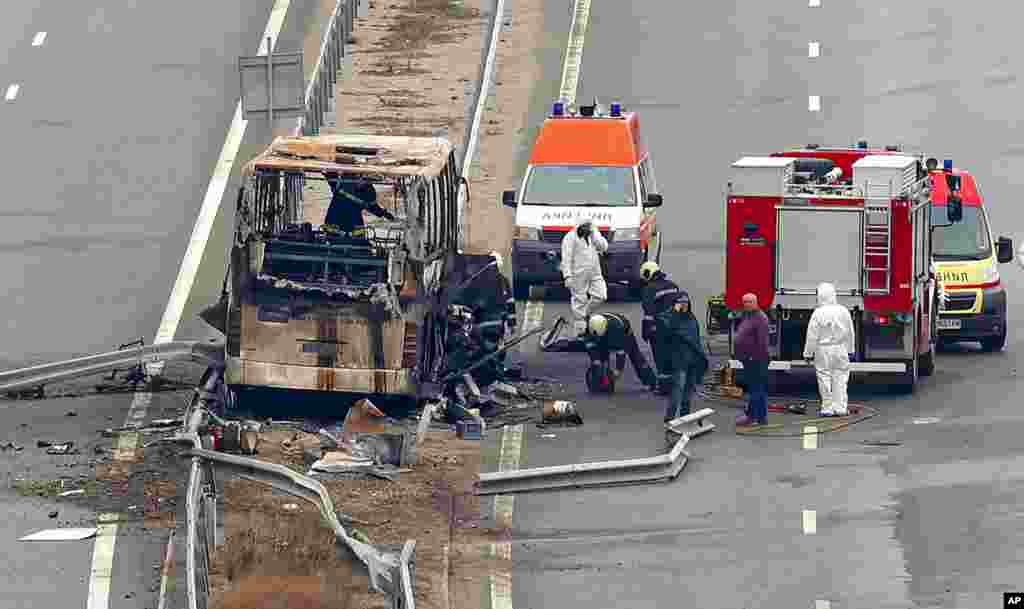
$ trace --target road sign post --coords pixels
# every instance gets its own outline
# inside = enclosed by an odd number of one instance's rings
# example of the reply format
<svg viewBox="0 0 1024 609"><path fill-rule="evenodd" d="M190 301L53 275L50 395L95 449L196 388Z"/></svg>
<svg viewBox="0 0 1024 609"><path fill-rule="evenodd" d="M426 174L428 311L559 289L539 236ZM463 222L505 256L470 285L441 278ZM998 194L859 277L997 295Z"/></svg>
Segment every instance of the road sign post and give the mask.
<svg viewBox="0 0 1024 609"><path fill-rule="evenodd" d="M265 56L239 57L240 86L244 119L265 118L271 126L275 119L299 117L305 115L305 84L302 53L269 53Z"/></svg>

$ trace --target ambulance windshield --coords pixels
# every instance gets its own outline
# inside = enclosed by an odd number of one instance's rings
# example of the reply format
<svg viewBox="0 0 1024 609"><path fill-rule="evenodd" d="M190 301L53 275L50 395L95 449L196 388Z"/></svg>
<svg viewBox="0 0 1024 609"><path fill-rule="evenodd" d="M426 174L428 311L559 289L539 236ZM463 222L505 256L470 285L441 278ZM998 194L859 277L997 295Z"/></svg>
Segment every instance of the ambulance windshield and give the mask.
<svg viewBox="0 0 1024 609"><path fill-rule="evenodd" d="M962 206L963 215L962 221L949 226L941 226L934 229L933 254L937 260L956 260L960 259L983 260L992 256L992 248L987 221L980 206ZM933 206L932 221L933 225L944 225L949 223L945 206Z"/></svg>
<svg viewBox="0 0 1024 609"><path fill-rule="evenodd" d="M579 166L539 165L532 168L525 190L523 205L566 206L637 206L636 200L634 177L634 168L619 166Z"/></svg>

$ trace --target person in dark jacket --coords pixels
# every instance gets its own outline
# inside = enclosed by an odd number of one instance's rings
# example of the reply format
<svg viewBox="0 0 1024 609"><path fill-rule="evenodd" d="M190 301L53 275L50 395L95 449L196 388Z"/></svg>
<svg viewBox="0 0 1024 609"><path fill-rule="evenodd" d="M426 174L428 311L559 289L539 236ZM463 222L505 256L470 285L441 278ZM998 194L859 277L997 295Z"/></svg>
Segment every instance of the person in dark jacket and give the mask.
<svg viewBox="0 0 1024 609"><path fill-rule="evenodd" d="M767 415L767 385L770 360L769 347L769 321L767 315L759 308L757 296L749 292L742 297L744 312L734 338L734 353L743 365L744 378L749 394L749 401L745 414L739 416L736 421L737 425L765 424Z"/></svg>
<svg viewBox="0 0 1024 609"><path fill-rule="evenodd" d="M657 332L666 338L665 347L668 351L666 358L670 366L671 388L668 407L664 418L665 422L689 414L691 398L696 388L702 381L709 364L701 339L699 323L691 311L691 304L689 295L681 289L671 308L667 311L656 315Z"/></svg>
<svg viewBox="0 0 1024 609"><path fill-rule="evenodd" d="M641 351L629 322L624 316L612 313L591 315L588 321L588 328L583 340L585 348L591 359L591 370L611 371L610 357L613 352L617 358L615 367L616 377L620 377L625 366L625 357L628 356L641 382L650 387L657 383L657 378Z"/></svg>
<svg viewBox="0 0 1024 609"><path fill-rule="evenodd" d="M343 179L334 173L324 173L332 192L332 197L324 222L324 226L332 226L346 233L353 233L365 225L362 212L366 210L378 216L392 221L396 219L392 214L377 204L377 195L376 190L371 182L363 178L347 178Z"/></svg>
<svg viewBox="0 0 1024 609"><path fill-rule="evenodd" d="M679 286L669 279L656 262L649 261L641 265L640 272L644 285L641 295L643 315L641 331L642 337L650 346L655 367L659 375L667 374L669 366L663 346L664 340L660 340L657 332L655 319L658 314L668 311L672 306L680 292Z"/></svg>

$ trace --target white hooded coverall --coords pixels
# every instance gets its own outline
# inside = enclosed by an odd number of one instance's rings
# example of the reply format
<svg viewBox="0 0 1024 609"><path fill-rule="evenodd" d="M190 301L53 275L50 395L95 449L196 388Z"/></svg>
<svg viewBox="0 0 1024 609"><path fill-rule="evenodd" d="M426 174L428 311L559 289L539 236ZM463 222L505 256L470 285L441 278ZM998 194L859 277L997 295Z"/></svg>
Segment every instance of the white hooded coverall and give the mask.
<svg viewBox="0 0 1024 609"><path fill-rule="evenodd" d="M561 243L562 264L561 271L571 295L570 307L572 312L574 330L577 336L585 333L589 316L594 309L607 299L607 287L601 272L599 255L607 251L608 243L597 228L592 226L592 232L588 240L579 239L577 228L589 221L583 221L566 234Z"/></svg>
<svg viewBox="0 0 1024 609"><path fill-rule="evenodd" d="M855 337L852 317L848 309L837 302L834 285L822 282L817 289L817 297L819 305L814 311L809 322L804 350L804 358L809 359L813 357L822 401L821 414L845 416L848 412L847 389L850 370L849 354L855 353Z"/></svg>

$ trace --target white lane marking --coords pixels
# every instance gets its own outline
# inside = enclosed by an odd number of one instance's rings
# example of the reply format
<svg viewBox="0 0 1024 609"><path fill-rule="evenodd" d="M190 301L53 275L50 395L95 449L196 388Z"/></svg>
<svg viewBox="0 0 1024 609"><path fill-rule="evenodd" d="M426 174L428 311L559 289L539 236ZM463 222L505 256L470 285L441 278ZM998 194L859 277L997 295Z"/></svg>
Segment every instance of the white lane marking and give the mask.
<svg viewBox="0 0 1024 609"><path fill-rule="evenodd" d="M117 530L116 524L101 524L105 521L116 522L122 515L113 512L99 515L99 523L93 551L93 566L90 576L89 599L87 609L108 609L112 562ZM136 430L118 433L115 442L114 461L130 463L136 460L136 455L140 442L140 435ZM138 392L133 395L133 399L123 427L137 428L141 426L140 422L145 416L152 399L152 394L148 392Z"/></svg>
<svg viewBox="0 0 1024 609"><path fill-rule="evenodd" d="M820 111L821 107L821 101L820 96L816 95L811 95L808 99L808 110L811 112L816 112Z"/></svg>
<svg viewBox="0 0 1024 609"><path fill-rule="evenodd" d="M820 7L821 5L821 0L809 0L809 7Z"/></svg>
<svg viewBox="0 0 1024 609"><path fill-rule="evenodd" d="M177 277L155 338L154 345L173 341L207 244L217 212L224 195L248 122L243 119L241 102L239 98L228 133L212 175ZM258 57L272 52L282 27L291 0L276 0L260 44ZM268 37L272 43L269 49L267 43Z"/></svg>
<svg viewBox="0 0 1024 609"><path fill-rule="evenodd" d="M803 510L802 515L804 534L816 534L816 512L813 510Z"/></svg>
<svg viewBox="0 0 1024 609"><path fill-rule="evenodd" d="M112 568L117 530L116 515L104 514L100 518L101 522L97 528L90 576L87 609L107 609L109 605L109 599L112 575ZM113 521L104 524L102 520Z"/></svg>
<svg viewBox="0 0 1024 609"><path fill-rule="evenodd" d="M560 99L568 105L575 104L580 68L590 10L591 0L574 0L573 17L563 65L562 78L560 84ZM523 439L523 424L503 429L499 458L500 471L518 469ZM511 594L511 571L507 570L491 575L489 588L491 607L497 609L512 609ZM528 299L521 332L525 334L540 326L543 319L543 290L537 289L538 300ZM495 519L499 526L511 528L513 520L514 496L498 495L494 500ZM511 563L511 543L503 542L491 546L492 553ZM520 351L526 354L525 340L520 346Z"/></svg>
<svg viewBox="0 0 1024 609"><path fill-rule="evenodd" d="M805 426L802 434L803 442L803 449L808 450L813 450L817 448L817 440L818 428L815 426Z"/></svg>
<svg viewBox="0 0 1024 609"><path fill-rule="evenodd" d="M573 14L563 67L560 89L560 98L567 106L575 103L582 58L591 5L591 0L574 0Z"/></svg>
<svg viewBox="0 0 1024 609"><path fill-rule="evenodd" d="M39 31L35 36L32 43L32 47L37 47L42 46L47 36L47 32L43 31Z"/></svg>
<svg viewBox="0 0 1024 609"><path fill-rule="evenodd" d="M808 43L808 58L816 58L820 56L820 42L813 41Z"/></svg>
<svg viewBox="0 0 1024 609"><path fill-rule="evenodd" d="M522 423L512 426L503 428L499 453L499 471L513 471L519 468L524 427ZM488 576L489 580L490 606L495 609L512 609L511 592L511 568L497 571ZM513 521L514 495L497 495L494 500L495 521L500 529L511 530ZM511 543L506 541L490 545L491 555L505 561L511 562Z"/></svg>
<svg viewBox="0 0 1024 609"><path fill-rule="evenodd" d="M173 566L174 546L173 544L176 531L172 527L166 549L161 578L160 590L157 609L165 609L166 605L167 592L169 579Z"/></svg>
<svg viewBox="0 0 1024 609"><path fill-rule="evenodd" d="M830 609L830 602L827 600L815 600L815 609Z"/></svg>
<svg viewBox="0 0 1024 609"><path fill-rule="evenodd" d="M20 89L20 84L11 84L7 89L5 97L6 101L13 101L17 96Z"/></svg>
<svg viewBox="0 0 1024 609"><path fill-rule="evenodd" d="M524 427L521 423L513 426L503 428L499 454L499 471L503 472L517 470L519 467ZM514 495L497 495L494 501L495 519L501 528L512 528L512 516L514 509Z"/></svg>

